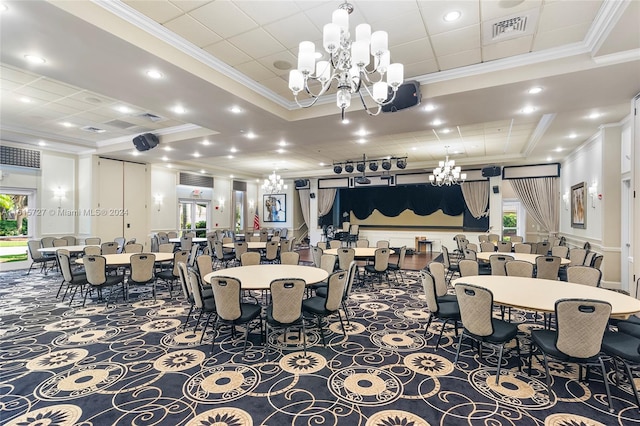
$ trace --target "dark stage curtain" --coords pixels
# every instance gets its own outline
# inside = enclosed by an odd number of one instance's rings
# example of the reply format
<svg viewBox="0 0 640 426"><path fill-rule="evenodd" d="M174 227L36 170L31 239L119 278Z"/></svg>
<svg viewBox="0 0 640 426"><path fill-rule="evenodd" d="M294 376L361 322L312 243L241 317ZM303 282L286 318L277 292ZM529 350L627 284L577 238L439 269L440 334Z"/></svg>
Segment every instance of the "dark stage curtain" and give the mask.
<svg viewBox="0 0 640 426"><path fill-rule="evenodd" d="M456 216L465 213L465 205L460 186L440 187L435 187L428 185L417 185L413 186L383 187L359 188L340 191L341 202L341 211L352 211L357 218L362 220L370 216L375 208L385 216L395 217L407 209L413 211L416 215L425 216L432 214L440 209L447 215Z"/></svg>

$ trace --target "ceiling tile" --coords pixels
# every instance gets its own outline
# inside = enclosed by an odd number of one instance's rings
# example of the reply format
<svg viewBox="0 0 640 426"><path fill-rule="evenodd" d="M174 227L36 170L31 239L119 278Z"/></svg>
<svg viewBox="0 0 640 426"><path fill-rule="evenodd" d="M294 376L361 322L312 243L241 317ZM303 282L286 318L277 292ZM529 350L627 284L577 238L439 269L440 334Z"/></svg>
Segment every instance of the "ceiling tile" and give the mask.
<svg viewBox="0 0 640 426"><path fill-rule="evenodd" d="M272 78L277 75L271 71L267 68L257 62L253 61L247 63L236 66L236 69L244 74L250 78L258 82L267 79Z"/></svg>
<svg viewBox="0 0 640 426"><path fill-rule="evenodd" d="M396 16L392 15L389 19L384 21L380 26L372 26L372 31L383 30L388 33L388 37L390 49L391 49L396 45L410 42L418 38L422 38L428 36L423 22L418 12L415 13L407 14L400 16Z"/></svg>
<svg viewBox="0 0 640 426"><path fill-rule="evenodd" d="M571 43L575 43L583 41L592 24L581 24L559 29L555 31L547 31L537 33L533 42L533 51L549 49Z"/></svg>
<svg viewBox="0 0 640 426"><path fill-rule="evenodd" d="M70 96L82 91L77 88L59 82L55 82L49 79L42 79L32 83L31 86L40 90L46 91L61 96Z"/></svg>
<svg viewBox="0 0 640 426"><path fill-rule="evenodd" d="M293 100L293 96L292 93L288 87L288 81L281 77L275 77L266 79L260 81L260 83L269 89L282 96L288 100Z"/></svg>
<svg viewBox="0 0 640 426"><path fill-rule="evenodd" d="M286 50L285 46L281 44L262 28L257 28L227 39L228 41L248 55L255 58L267 56Z"/></svg>
<svg viewBox="0 0 640 426"><path fill-rule="evenodd" d="M533 38L532 34L531 36L527 36L486 45L482 47L482 58L484 62L509 57L530 52Z"/></svg>
<svg viewBox="0 0 640 426"><path fill-rule="evenodd" d="M510 1L480 0L480 16L482 21L490 20L508 16L532 9L536 8L540 8L542 4L542 0L525 0L521 3Z"/></svg>
<svg viewBox="0 0 640 426"><path fill-rule="evenodd" d="M166 23L165 27L177 34L198 47L206 46L221 40L221 37L216 34L189 15L183 15Z"/></svg>
<svg viewBox="0 0 640 426"><path fill-rule="evenodd" d="M479 24L480 23L479 12L479 5L478 1L449 1L445 2L439 1L419 1L420 9L428 31L430 35L434 35L453 30ZM458 20L451 22L446 22L443 15L452 11L457 11L461 12L461 16Z"/></svg>
<svg viewBox="0 0 640 426"><path fill-rule="evenodd" d="M271 55L258 59L258 62L270 70L277 75L284 76L288 79L288 75L290 70L296 67L297 59L291 52L287 50ZM277 61L290 64L290 68L286 69L279 69L274 66L274 63Z"/></svg>
<svg viewBox="0 0 640 426"><path fill-rule="evenodd" d="M322 40L322 31L317 28L305 15L301 13L263 27L268 32L288 49L297 49L300 42L307 40ZM316 45L316 49L324 51L321 43Z"/></svg>
<svg viewBox="0 0 640 426"><path fill-rule="evenodd" d="M592 22L600 9L602 1L562 1L546 4L543 7L539 18L538 29L539 32L543 32L555 30L565 27Z"/></svg>
<svg viewBox="0 0 640 426"><path fill-rule="evenodd" d="M299 13L301 11L294 2L286 1L236 1L235 5L243 11L248 16L260 25L265 25Z"/></svg>
<svg viewBox="0 0 640 426"><path fill-rule="evenodd" d="M189 15L199 21L220 36L226 38L248 31L257 27L258 25L232 3L228 1L217 1L203 6L190 12Z"/></svg>
<svg viewBox="0 0 640 426"><path fill-rule="evenodd" d="M218 59L231 66L235 66L252 60L252 58L227 41L222 41L205 47L204 50L210 53Z"/></svg>
<svg viewBox="0 0 640 426"><path fill-rule="evenodd" d="M416 77L421 76L438 71L438 64L435 59L430 59L425 61L414 63L406 64L405 62L404 67L405 79L410 79ZM425 98L425 93L423 88L422 97L423 95L423 102Z"/></svg>
<svg viewBox="0 0 640 426"><path fill-rule="evenodd" d="M432 36L431 41L436 56L449 55L456 52L465 51L476 49L481 46L481 42L480 25L475 25L447 32Z"/></svg>
<svg viewBox="0 0 640 426"><path fill-rule="evenodd" d="M3 64L0 67L0 75L3 81L6 80L21 84L27 84L35 81L42 78L42 77L27 71L14 68Z"/></svg>
<svg viewBox="0 0 640 426"><path fill-rule="evenodd" d="M210 3L215 0L172 0L171 3L185 12L191 11L208 3Z"/></svg>
<svg viewBox="0 0 640 426"><path fill-rule="evenodd" d="M185 12L168 1L125 0L126 4L147 16L153 20L162 24L183 14Z"/></svg>
<svg viewBox="0 0 640 426"><path fill-rule="evenodd" d="M29 86L24 86L19 88L14 91L15 94L24 96L38 100L43 101L49 102L53 102L60 99L60 95L38 89L31 85Z"/></svg>
<svg viewBox="0 0 640 426"><path fill-rule="evenodd" d="M415 62L419 62L435 58L428 38L421 38L410 42L393 46L390 50L392 62L410 63Z"/></svg>

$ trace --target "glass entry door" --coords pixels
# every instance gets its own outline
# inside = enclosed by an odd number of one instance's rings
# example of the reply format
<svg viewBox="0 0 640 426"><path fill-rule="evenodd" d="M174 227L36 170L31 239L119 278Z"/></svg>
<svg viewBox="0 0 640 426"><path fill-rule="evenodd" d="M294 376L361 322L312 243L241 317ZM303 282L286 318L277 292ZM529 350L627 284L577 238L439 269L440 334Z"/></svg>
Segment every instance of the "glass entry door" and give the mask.
<svg viewBox="0 0 640 426"><path fill-rule="evenodd" d="M206 200L195 200L179 199L179 211L180 229L182 233L194 231L196 233L196 237L205 237L210 228L209 224L210 210L210 201Z"/></svg>

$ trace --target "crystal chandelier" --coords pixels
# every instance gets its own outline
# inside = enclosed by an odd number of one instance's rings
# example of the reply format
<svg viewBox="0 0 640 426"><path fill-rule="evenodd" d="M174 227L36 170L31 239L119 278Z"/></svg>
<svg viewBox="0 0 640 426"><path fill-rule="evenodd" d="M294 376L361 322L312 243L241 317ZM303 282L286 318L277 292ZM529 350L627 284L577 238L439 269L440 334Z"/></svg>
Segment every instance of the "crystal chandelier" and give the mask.
<svg viewBox="0 0 640 426"><path fill-rule="evenodd" d="M461 166L455 166L455 160L449 160L448 150L449 146L445 146L446 153L446 157L444 161L439 161L439 166L433 170L432 174L429 176L429 180L433 186L441 186L445 185L450 186L459 184L465 181L467 176L466 173L461 173Z"/></svg>
<svg viewBox="0 0 640 426"><path fill-rule="evenodd" d="M281 192L284 188L284 190L288 189L288 186L284 184L284 182L280 175L277 175L275 169L268 177L268 178L264 180L262 187L262 192L272 194Z"/></svg>
<svg viewBox="0 0 640 426"><path fill-rule="evenodd" d="M336 103L341 110L342 120L345 121L345 110L350 106L352 95L358 95L366 112L370 115L378 115L384 105L391 103L395 98L398 88L403 82L403 65L399 63L390 64L390 53L388 49L388 34L384 31L372 32L369 24L360 24L355 29L355 41L350 40L349 25L349 15L353 10L353 6L345 0L332 15L332 22L323 26L323 47L330 56L330 60L321 60L316 63L316 52L314 42L304 41L299 44L298 68L290 71L289 78L289 88L293 93L297 105L304 108L313 106L321 96L327 92L335 79L337 86ZM374 113L365 102L364 96L365 92L379 107ZM306 104L301 104L297 95L304 90L311 101ZM369 69L371 60L373 55L373 63ZM310 86L316 89L315 94ZM389 87L392 93L389 97Z"/></svg>

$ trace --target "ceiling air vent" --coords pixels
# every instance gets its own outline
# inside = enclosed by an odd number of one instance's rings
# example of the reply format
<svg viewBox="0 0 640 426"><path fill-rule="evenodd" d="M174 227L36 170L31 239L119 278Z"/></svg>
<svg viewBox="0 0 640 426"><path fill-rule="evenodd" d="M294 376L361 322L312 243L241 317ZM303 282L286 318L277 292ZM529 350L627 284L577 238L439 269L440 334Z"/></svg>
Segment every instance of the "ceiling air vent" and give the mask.
<svg viewBox="0 0 640 426"><path fill-rule="evenodd" d="M136 126L136 124L131 123L121 120L115 119L104 123L103 124L120 129L129 129Z"/></svg>
<svg viewBox="0 0 640 426"><path fill-rule="evenodd" d="M39 169L40 167L40 151L6 146L0 146L0 164L5 165L24 167Z"/></svg>
<svg viewBox="0 0 640 426"><path fill-rule="evenodd" d="M190 173L180 172L179 175L179 184L183 185L207 188L214 188L214 182L213 177Z"/></svg>
<svg viewBox="0 0 640 426"><path fill-rule="evenodd" d="M92 126L85 126L80 128L81 130L93 133L102 133L106 132L106 130Z"/></svg>
<svg viewBox="0 0 640 426"><path fill-rule="evenodd" d="M147 112L137 115L136 117L149 120L153 122L160 122L166 120L165 118L148 112Z"/></svg>
<svg viewBox="0 0 640 426"><path fill-rule="evenodd" d="M536 27L539 14L539 9L534 9L524 12L483 22L483 45L500 42L506 40L529 35L532 35Z"/></svg>

